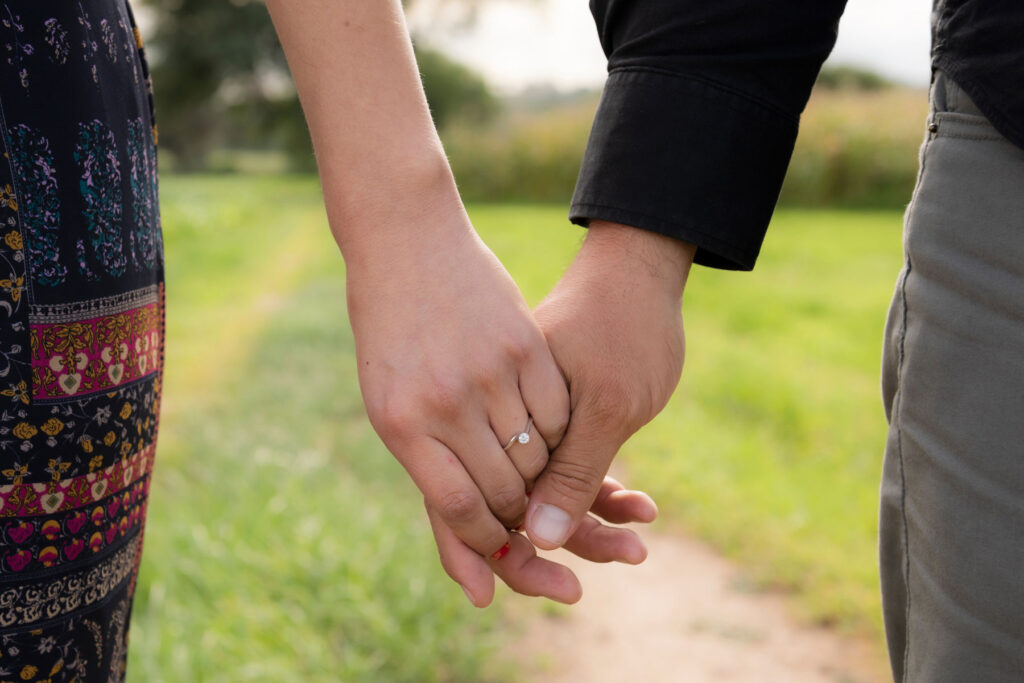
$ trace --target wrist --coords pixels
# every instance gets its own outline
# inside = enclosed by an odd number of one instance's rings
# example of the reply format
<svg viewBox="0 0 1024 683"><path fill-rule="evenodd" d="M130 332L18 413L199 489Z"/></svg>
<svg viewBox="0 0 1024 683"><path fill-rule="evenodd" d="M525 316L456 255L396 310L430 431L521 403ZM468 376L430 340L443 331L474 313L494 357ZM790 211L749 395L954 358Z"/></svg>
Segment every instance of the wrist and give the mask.
<svg viewBox="0 0 1024 683"><path fill-rule="evenodd" d="M381 173L335 183L329 178L324 178L324 193L331 230L350 270L390 263L397 266L403 256L417 254L419 259L430 258L430 254L452 249L453 245L473 235L473 229L464 208L446 159L441 155L423 155L415 159L409 158Z"/></svg>
<svg viewBox="0 0 1024 683"><path fill-rule="evenodd" d="M611 281L628 280L636 286L655 290L674 299L681 299L696 251L696 246L661 234L634 227L602 220L592 220L577 259L579 263L595 276Z"/></svg>

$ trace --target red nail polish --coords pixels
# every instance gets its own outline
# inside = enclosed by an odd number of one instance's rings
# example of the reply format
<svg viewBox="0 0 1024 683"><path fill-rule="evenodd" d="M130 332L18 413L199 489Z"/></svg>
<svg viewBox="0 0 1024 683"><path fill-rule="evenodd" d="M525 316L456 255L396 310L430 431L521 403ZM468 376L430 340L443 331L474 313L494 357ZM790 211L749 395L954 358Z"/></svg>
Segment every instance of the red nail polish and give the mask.
<svg viewBox="0 0 1024 683"><path fill-rule="evenodd" d="M496 560L500 560L507 555L511 548L510 542L508 542L492 555L492 559Z"/></svg>

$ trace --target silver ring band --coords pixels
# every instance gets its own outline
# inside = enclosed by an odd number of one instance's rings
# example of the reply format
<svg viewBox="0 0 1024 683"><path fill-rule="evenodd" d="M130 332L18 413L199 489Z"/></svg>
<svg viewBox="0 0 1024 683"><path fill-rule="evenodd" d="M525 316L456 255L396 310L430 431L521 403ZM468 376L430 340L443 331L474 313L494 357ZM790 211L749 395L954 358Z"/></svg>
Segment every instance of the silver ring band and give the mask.
<svg viewBox="0 0 1024 683"><path fill-rule="evenodd" d="M529 417L526 425L521 432L511 437L503 447L503 450L508 451L515 443L528 444L530 440L530 430L533 424L532 417Z"/></svg>

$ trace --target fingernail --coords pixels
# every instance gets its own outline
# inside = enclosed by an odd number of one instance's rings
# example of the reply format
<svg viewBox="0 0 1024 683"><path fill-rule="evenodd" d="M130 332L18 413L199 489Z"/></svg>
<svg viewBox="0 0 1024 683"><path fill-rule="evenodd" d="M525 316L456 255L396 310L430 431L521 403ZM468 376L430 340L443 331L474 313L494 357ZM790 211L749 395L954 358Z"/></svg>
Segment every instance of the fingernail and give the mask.
<svg viewBox="0 0 1024 683"><path fill-rule="evenodd" d="M567 539L571 523L571 519L568 513L554 506L545 504L538 504L534 509L530 521L531 534L541 540L553 545L562 546Z"/></svg>
<svg viewBox="0 0 1024 683"><path fill-rule="evenodd" d="M492 555L492 559L496 560L500 560L507 555L511 547L510 542L505 542L507 543Z"/></svg>
<svg viewBox="0 0 1024 683"><path fill-rule="evenodd" d="M477 606L476 605L474 598L472 594L468 588L459 584L467 598L473 606Z"/></svg>

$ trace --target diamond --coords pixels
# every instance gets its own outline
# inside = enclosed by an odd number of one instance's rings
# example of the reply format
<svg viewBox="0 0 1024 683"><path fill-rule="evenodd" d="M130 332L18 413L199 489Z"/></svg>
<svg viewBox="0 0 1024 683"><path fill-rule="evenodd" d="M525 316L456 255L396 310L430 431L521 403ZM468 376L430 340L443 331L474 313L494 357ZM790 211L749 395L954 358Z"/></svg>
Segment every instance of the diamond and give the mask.
<svg viewBox="0 0 1024 683"><path fill-rule="evenodd" d="M517 439L520 444L527 444L530 440L530 436L527 432L523 432L518 435Z"/></svg>

